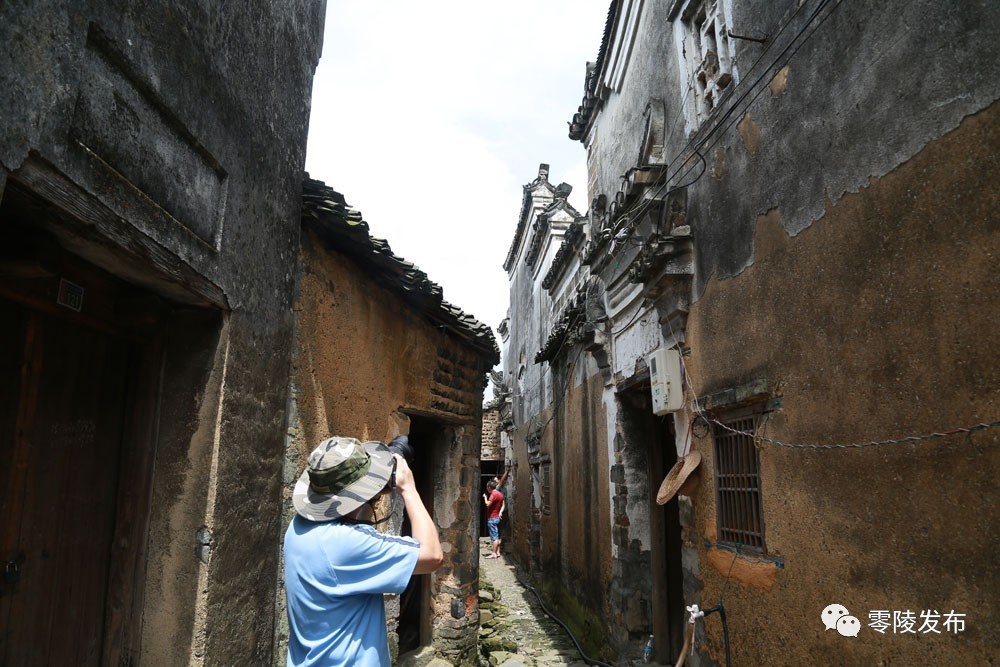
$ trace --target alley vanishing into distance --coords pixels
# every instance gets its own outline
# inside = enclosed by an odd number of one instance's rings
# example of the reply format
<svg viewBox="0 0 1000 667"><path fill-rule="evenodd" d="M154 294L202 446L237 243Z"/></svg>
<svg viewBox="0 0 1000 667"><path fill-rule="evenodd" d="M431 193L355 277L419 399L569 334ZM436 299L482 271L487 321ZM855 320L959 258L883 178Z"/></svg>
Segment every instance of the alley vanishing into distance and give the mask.
<svg viewBox="0 0 1000 667"><path fill-rule="evenodd" d="M673 667L997 665L1000 654L1000 363L1000 3L996 0L603 0L598 17L580 20L582 2L466 3L121 0L0 2L0 494L0 667L533 667L659 664ZM313 82L324 49L387 65L386 78L339 71L315 96ZM550 72L581 31L592 41L571 87ZM333 127L360 140L312 144L332 165L306 169L307 139ZM329 95L334 108L363 109L373 132L315 105ZM357 56L354 35L377 35L378 59ZM475 103L473 112L436 107L448 91ZM404 230L442 253L410 257ZM356 86L363 78L391 92L381 105ZM441 278L448 269L476 295L467 302ZM570 161L541 138L556 136L578 155ZM490 529L504 555L486 559ZM471 57L499 35L483 66ZM351 8L377 7L365 27ZM528 30L543 27L546 42L531 47Z"/></svg>
<svg viewBox="0 0 1000 667"><path fill-rule="evenodd" d="M480 664L498 667L553 667L558 666L583 667L587 665L567 631L549 616L542 607L536 595L523 582L522 575L508 556L497 559L484 558L489 552L488 542L484 542L480 550Z"/></svg>
<svg viewBox="0 0 1000 667"><path fill-rule="evenodd" d="M478 635L478 663L480 667L584 667L588 664L566 629L549 615L526 580L525 575L508 555L495 559L485 558L492 552L488 538L481 538L479 545L479 594L480 625ZM435 647L431 645L401 657L398 667L450 667L451 662L435 656Z"/></svg>

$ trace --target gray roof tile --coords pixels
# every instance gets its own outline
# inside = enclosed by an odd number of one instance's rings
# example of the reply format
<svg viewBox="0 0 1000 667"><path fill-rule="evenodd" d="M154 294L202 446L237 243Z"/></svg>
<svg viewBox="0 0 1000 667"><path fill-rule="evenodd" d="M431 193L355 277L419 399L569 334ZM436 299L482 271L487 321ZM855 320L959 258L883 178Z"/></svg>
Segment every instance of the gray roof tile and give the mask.
<svg viewBox="0 0 1000 667"><path fill-rule="evenodd" d="M370 236L368 223L364 221L360 212L348 206L344 197L321 181L310 179L307 174L303 184L302 222L317 232L328 246L349 256L376 282L397 293L403 301L428 318L432 323L457 336L477 351L492 365L499 363L499 349L492 330L472 316L444 300L441 287L429 279L427 275L412 263L393 254L388 241Z"/></svg>

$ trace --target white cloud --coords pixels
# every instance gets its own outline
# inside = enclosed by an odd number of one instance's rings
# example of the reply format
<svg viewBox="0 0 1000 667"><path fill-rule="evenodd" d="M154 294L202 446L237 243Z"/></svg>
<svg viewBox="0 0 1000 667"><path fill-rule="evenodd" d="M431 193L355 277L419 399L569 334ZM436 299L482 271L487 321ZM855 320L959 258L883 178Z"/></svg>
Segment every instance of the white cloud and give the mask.
<svg viewBox="0 0 1000 667"><path fill-rule="evenodd" d="M387 239L394 252L416 264L444 289L444 298L495 329L505 315L509 295L507 277L502 265L514 234L523 184L535 178L539 162L551 163L553 181L567 181L575 187L571 201L582 211L587 210L584 152L580 143L567 139L567 124L582 99L586 61L597 58L609 0L513 0L501 3L383 0L332 0L328 3L323 55L315 77L307 163L309 173L344 194L350 204L361 210L374 236Z"/></svg>

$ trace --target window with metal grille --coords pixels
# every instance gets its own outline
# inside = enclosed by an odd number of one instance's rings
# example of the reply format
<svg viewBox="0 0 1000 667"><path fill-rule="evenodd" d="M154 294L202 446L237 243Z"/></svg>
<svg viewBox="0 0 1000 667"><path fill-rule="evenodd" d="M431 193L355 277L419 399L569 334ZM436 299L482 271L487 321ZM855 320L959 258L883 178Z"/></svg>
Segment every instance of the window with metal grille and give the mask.
<svg viewBox="0 0 1000 667"><path fill-rule="evenodd" d="M540 464L541 480L541 511L546 514L550 513L551 472L551 462L544 462Z"/></svg>
<svg viewBox="0 0 1000 667"><path fill-rule="evenodd" d="M742 412L738 415L721 415L718 420L726 425L713 424L718 539L720 542L763 552L765 548L764 537L764 526L761 502L759 464L759 456L752 435L756 430L760 417L759 413Z"/></svg>

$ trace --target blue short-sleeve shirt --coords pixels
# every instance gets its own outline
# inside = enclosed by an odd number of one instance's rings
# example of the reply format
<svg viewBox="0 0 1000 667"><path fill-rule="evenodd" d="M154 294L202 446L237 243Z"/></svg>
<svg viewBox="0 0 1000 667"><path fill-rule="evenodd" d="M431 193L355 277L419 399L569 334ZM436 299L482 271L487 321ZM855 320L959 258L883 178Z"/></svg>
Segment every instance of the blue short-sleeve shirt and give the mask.
<svg viewBox="0 0 1000 667"><path fill-rule="evenodd" d="M383 594L403 592L416 565L420 545L412 538L380 534L370 526L331 522L312 522L297 515L287 529L284 542L285 586L290 629L287 663L288 667L379 667L390 664Z"/></svg>

